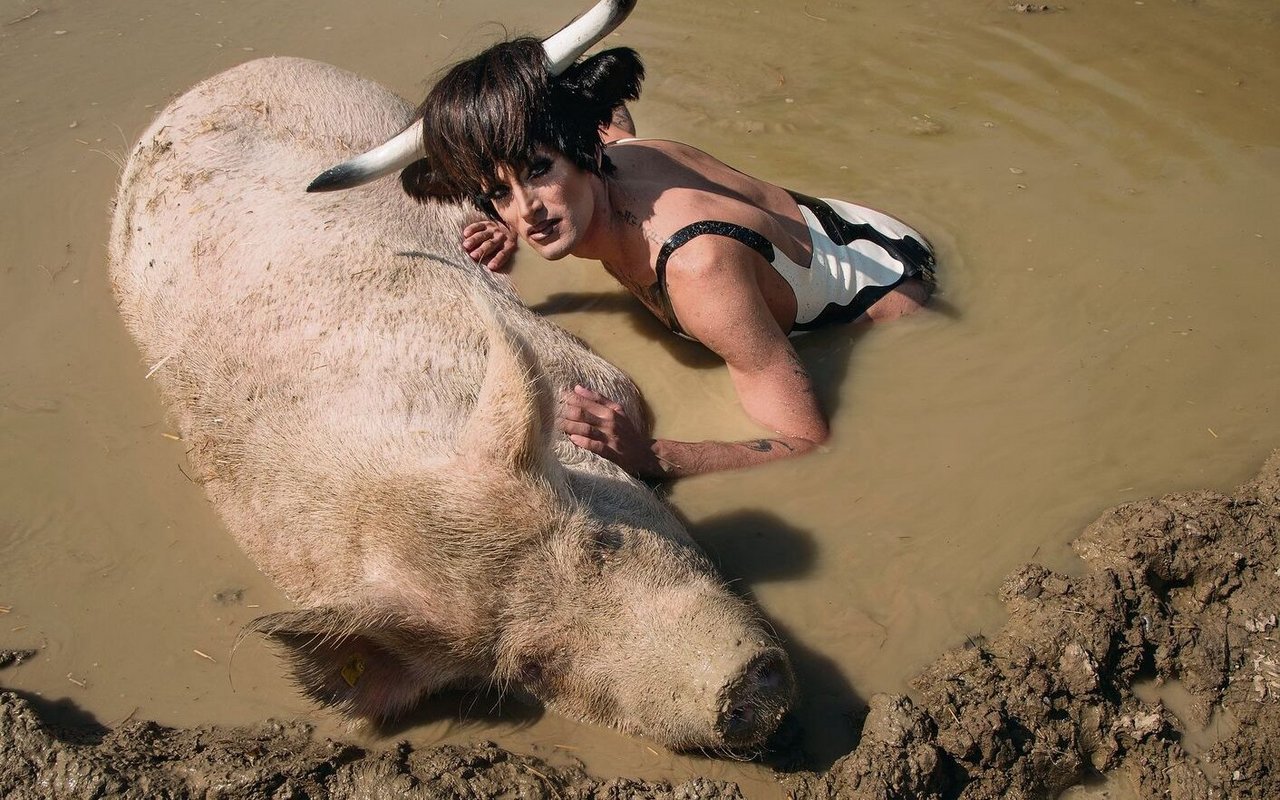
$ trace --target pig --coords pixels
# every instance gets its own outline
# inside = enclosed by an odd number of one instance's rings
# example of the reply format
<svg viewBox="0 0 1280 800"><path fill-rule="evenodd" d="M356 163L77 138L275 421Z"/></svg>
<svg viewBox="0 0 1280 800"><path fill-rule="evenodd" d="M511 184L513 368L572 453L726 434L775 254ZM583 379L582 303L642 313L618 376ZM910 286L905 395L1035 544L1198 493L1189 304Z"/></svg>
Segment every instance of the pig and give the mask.
<svg viewBox="0 0 1280 800"><path fill-rule="evenodd" d="M638 390L626 376L569 334L525 308L506 280L469 261L457 233L476 212L453 204L416 204L390 179L336 194L307 194L305 182L323 168L369 148L412 121L412 106L379 85L332 66L302 59L272 58L248 62L202 82L162 110L129 154L115 200L109 247L110 275L120 312L190 449L192 473L243 550L296 607L255 619L245 630L275 642L305 695L354 719L389 720L444 686L487 683L533 698L556 713L653 739L671 748L739 753L759 749L794 700L795 679L787 656L751 604L729 590L673 512L653 491L608 461L574 446L553 427L558 393L578 383L616 399L633 419L648 419Z"/></svg>

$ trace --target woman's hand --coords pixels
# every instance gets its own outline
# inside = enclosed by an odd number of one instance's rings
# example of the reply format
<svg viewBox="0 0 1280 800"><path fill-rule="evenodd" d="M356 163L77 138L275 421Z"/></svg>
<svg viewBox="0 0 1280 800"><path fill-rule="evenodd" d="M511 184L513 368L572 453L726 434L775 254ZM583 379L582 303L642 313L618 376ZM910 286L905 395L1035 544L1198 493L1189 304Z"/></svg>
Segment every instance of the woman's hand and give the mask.
<svg viewBox="0 0 1280 800"><path fill-rule="evenodd" d="M463 239L462 244L464 249L473 260L494 272L502 271L509 265L516 248L516 236L504 224L491 220L484 220L467 225L462 231Z"/></svg>
<svg viewBox="0 0 1280 800"><path fill-rule="evenodd" d="M653 448L654 440L640 433L619 404L585 387L579 385L563 395L558 427L578 446L597 454L617 464L631 474L639 476L654 476L663 474Z"/></svg>

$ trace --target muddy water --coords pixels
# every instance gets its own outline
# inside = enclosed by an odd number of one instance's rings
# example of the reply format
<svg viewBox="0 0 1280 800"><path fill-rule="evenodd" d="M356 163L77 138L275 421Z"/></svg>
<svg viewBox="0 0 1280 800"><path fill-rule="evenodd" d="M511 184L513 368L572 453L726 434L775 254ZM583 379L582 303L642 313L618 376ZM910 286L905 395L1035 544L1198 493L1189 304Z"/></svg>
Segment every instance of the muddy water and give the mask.
<svg viewBox="0 0 1280 800"><path fill-rule="evenodd" d="M834 422L828 452L759 470L686 480L670 496L724 572L757 598L791 646L806 696L799 715L813 766L826 765L855 741L849 711L874 692L905 690L908 678L943 649L1002 624L995 588L1012 567L1031 558L1068 572L1077 569L1066 543L1105 506L1179 488L1231 486L1247 477L1280 438L1275 219L1280 208L1280 45L1274 5L1240 2L1069 3L1064 11L1022 15L997 2L681 2L645 0L614 41L639 48L652 74L635 114L642 135L691 141L749 172L807 193L850 199L891 211L926 232L941 252L944 289L936 312L876 329L818 333L798 343ZM379 2L373 15L346 3L122 2L107 4L39 3L7 3L0 19L0 607L0 647L42 647L39 658L4 675L5 684L40 696L58 714L113 722L134 714L172 723L247 722L269 715L313 719L327 732L339 728L295 697L270 654L250 641L228 662L239 625L286 602L236 549L184 468L183 453L115 312L105 278L104 242L118 159L161 105L202 77L260 54L292 54L326 60L377 79L416 100L429 73L498 37L497 18L513 31L544 32L573 16L580 2ZM588 264L521 258L513 275L522 294L633 374L656 409L660 435L688 438L758 436L736 407L725 373L693 346L670 339ZM638 741L471 694L442 698L387 735L422 743L484 737L547 756L580 757L597 773L737 779L753 794L772 794L763 768L671 755Z"/></svg>

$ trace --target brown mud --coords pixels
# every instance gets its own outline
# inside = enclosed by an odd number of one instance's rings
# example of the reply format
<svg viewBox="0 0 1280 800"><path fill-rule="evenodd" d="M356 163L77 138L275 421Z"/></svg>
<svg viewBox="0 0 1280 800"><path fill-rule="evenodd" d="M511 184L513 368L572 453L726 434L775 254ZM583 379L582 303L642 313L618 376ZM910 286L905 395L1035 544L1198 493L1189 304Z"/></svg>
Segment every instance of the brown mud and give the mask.
<svg viewBox="0 0 1280 800"><path fill-rule="evenodd" d="M1120 779L1139 798L1280 798L1280 794L1280 464L1277 451L1255 479L1230 496L1212 492L1181 493L1115 507L1089 526L1073 545L1089 569L1080 577L1067 577L1033 564L1018 569L1000 589L1010 617L1000 634L947 653L914 680L915 697L877 694L866 711L858 746L825 773L779 773L778 780L794 798L1049 798L1101 772ZM11 798L181 797L268 798L322 797L739 798L737 786L699 778L680 784L594 778L579 765L557 766L486 743L415 749L406 743L382 752L313 737L307 725L267 723L252 729L201 727L182 731L136 720L108 728L94 722L56 727L43 722L38 697L0 691L0 796ZM1178 686L1184 701L1168 707L1151 685ZM0 665L18 664L30 651L0 650ZM780 746L772 757L803 764L804 756Z"/></svg>

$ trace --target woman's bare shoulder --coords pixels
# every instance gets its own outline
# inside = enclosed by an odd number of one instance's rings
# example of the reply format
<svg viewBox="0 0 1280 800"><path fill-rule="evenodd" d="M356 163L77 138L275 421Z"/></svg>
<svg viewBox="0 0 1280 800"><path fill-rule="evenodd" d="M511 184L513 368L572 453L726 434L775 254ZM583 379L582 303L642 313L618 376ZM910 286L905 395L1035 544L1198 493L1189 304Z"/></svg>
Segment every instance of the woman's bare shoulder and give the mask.
<svg viewBox="0 0 1280 800"><path fill-rule="evenodd" d="M624 159L646 163L667 160L688 164L719 165L719 161L709 154L691 145L671 139L647 138L630 138L615 141L606 146L606 151L613 160Z"/></svg>

